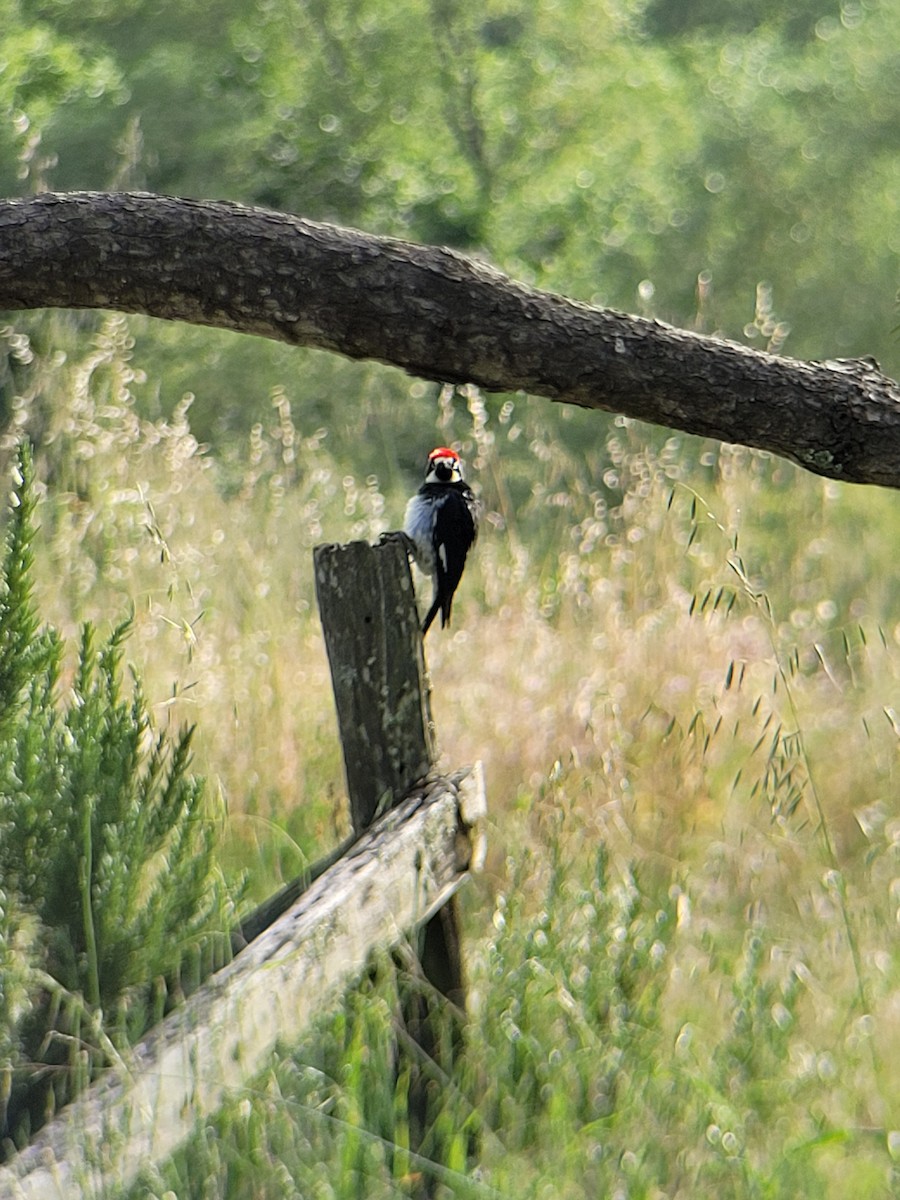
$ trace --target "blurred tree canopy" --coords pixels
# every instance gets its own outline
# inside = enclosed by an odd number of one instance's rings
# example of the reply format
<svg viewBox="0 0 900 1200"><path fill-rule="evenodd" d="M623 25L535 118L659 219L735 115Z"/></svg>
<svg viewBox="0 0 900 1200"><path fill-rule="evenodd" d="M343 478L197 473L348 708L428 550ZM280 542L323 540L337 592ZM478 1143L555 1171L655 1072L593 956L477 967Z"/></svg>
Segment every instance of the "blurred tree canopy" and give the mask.
<svg viewBox="0 0 900 1200"><path fill-rule="evenodd" d="M484 255L515 277L571 296L810 357L874 354L890 375L900 373L894 326L900 222L900 9L886 0L804 0L788 7L771 0L546 0L530 5L512 0L214 0L200 8L165 0L0 0L0 164L3 192L123 187L252 203ZM205 370L234 363L232 349L205 339ZM223 372L223 388L242 388L253 372L245 367ZM172 338L158 334L163 364ZM266 371L283 361L268 347Z"/></svg>

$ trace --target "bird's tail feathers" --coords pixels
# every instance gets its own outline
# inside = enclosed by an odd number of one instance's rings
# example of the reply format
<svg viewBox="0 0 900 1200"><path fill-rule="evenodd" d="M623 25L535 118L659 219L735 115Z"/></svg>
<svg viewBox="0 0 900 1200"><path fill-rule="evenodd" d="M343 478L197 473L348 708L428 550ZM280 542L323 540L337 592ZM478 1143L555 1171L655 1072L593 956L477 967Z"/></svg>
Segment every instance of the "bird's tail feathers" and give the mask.
<svg viewBox="0 0 900 1200"><path fill-rule="evenodd" d="M422 637L426 635L440 607L440 599L436 597L431 606L423 622L422 629ZM442 612L442 627L445 623Z"/></svg>

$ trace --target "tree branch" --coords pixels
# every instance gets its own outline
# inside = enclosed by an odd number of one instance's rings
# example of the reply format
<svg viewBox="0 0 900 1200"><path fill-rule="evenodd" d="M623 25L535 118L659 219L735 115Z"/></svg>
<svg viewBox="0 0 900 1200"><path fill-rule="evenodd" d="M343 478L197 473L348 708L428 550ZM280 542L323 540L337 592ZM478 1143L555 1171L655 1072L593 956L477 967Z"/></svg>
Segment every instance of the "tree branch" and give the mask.
<svg viewBox="0 0 900 1200"><path fill-rule="evenodd" d="M683 332L661 323L588 306L515 283L487 265L447 250L417 245L233 204L164 198L145 194L51 193L0 203L0 308L8 310L46 307L107 308L219 327L392 364L420 377L443 382L473 382L490 391L525 390L561 402L622 413L643 421L772 451L822 475L860 483L900 487L900 388L870 360L803 362L774 356L734 343Z"/></svg>

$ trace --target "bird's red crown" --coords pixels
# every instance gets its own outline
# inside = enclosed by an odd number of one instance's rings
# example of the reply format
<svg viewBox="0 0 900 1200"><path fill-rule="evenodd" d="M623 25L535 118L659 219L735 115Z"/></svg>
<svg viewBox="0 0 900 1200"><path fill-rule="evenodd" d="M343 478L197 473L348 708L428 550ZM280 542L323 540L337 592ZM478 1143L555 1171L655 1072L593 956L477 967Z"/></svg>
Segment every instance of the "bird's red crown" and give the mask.
<svg viewBox="0 0 900 1200"><path fill-rule="evenodd" d="M437 447L431 451L428 457L429 462L442 458L449 458L458 462L459 458L458 453L452 449L447 447Z"/></svg>

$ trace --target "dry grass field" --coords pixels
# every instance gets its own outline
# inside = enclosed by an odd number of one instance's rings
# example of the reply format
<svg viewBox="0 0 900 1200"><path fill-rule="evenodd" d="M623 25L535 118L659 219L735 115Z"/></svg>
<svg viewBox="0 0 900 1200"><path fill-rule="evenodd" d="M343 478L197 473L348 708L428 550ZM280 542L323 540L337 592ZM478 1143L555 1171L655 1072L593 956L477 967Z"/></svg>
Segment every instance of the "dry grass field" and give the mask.
<svg viewBox="0 0 900 1200"><path fill-rule="evenodd" d="M431 632L426 645L440 745L448 765L484 761L491 817L488 868L463 895L471 997L468 1061L447 1081L441 1161L411 1154L401 1088L376 1049L388 1043L395 978L386 966L308 1046L287 1048L273 1072L223 1116L227 1138L205 1133L136 1196L397 1196L431 1173L449 1195L663 1197L891 1196L900 1188L900 1099L892 1067L900 1050L898 737L900 733L900 606L893 566L899 523L893 495L839 486L743 448L702 444L619 422L611 426L534 401L500 406L473 391L437 398L434 438L460 445L486 504L483 532L456 599L452 630ZM74 643L85 618L108 630L133 606L134 630L126 645L159 728L195 722L194 764L222 805L221 864L234 885L246 875L248 897L262 897L345 833L340 756L313 594L311 548L320 541L371 538L399 523L411 478L395 466L356 477L334 459L324 432L305 428L285 385L242 451L219 457L192 437L188 399L167 421L139 418L133 396L152 387L148 366L134 360L127 321L108 317L92 351L47 357L19 411L22 425L42 411L37 596L40 613ZM464 1138L478 1133L480 1168L465 1173Z"/></svg>

